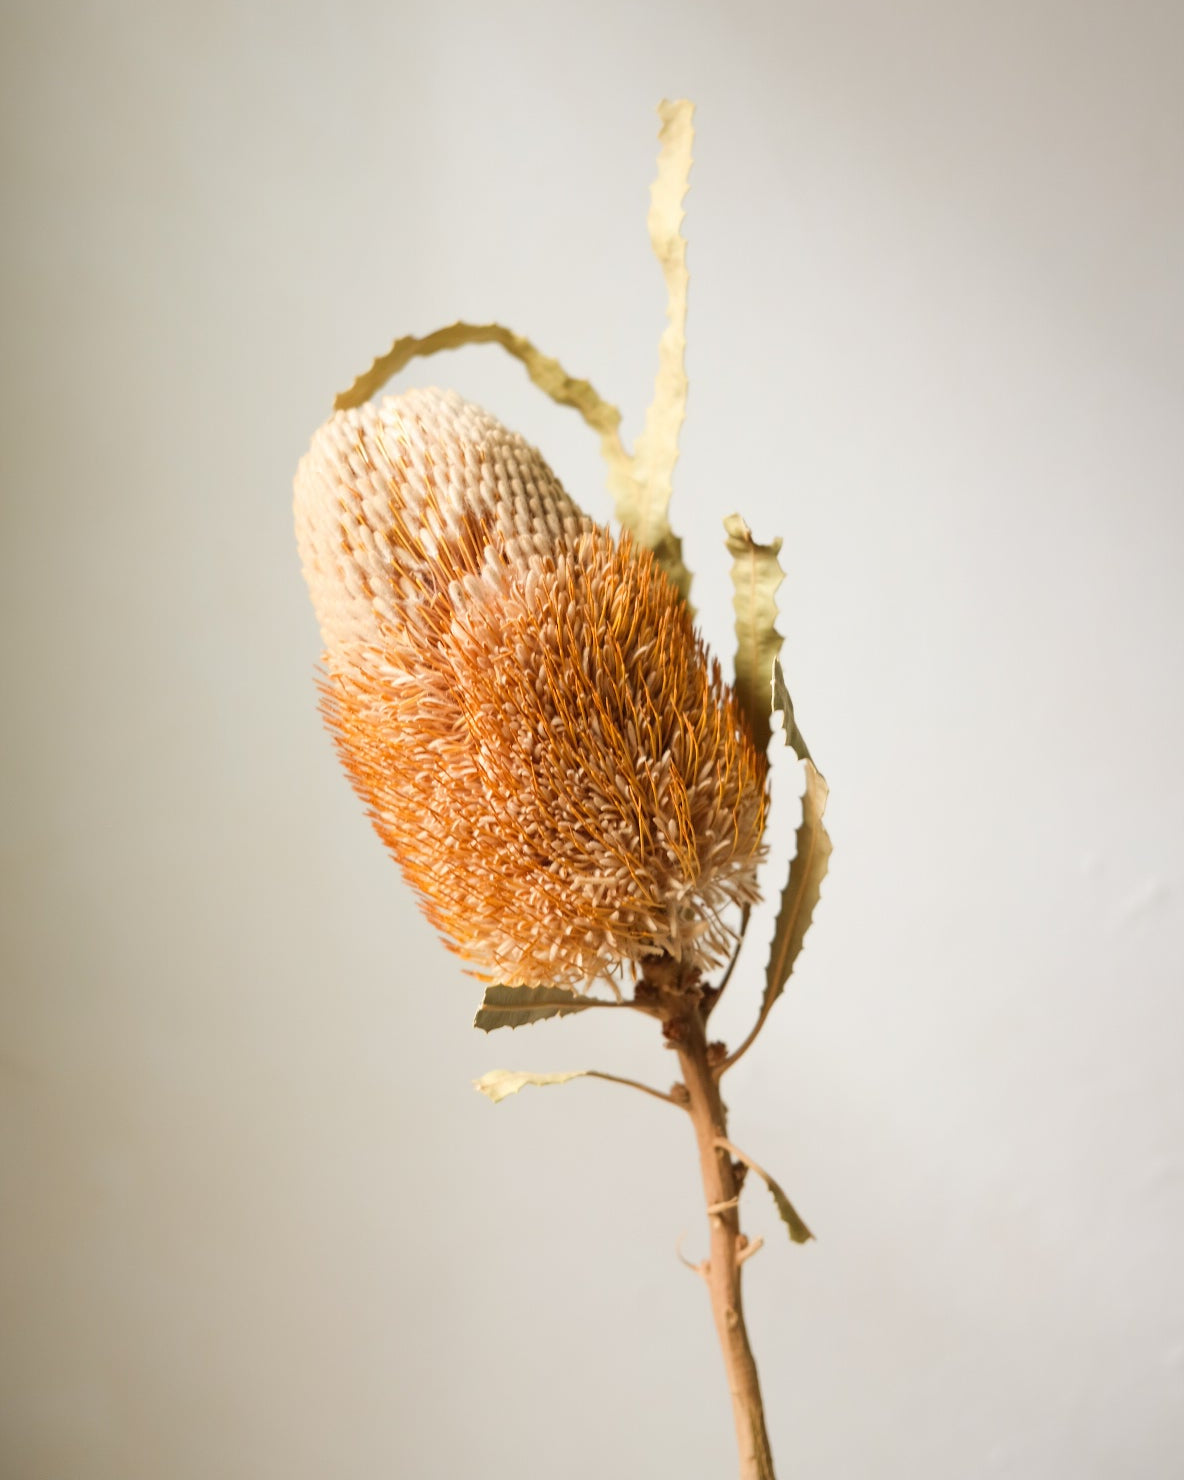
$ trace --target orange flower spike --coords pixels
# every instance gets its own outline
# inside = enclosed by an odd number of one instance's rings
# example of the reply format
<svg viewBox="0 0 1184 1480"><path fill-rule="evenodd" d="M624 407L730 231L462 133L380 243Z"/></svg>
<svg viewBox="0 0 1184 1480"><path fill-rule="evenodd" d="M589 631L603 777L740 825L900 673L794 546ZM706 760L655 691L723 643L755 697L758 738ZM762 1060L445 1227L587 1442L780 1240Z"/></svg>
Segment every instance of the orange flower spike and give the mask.
<svg viewBox="0 0 1184 1480"><path fill-rule="evenodd" d="M649 553L595 525L573 503L537 452L490 416L451 393L422 389L337 414L318 432L296 475L295 514L302 561L325 644L322 711L354 788L433 924L482 977L510 982L586 985L664 953L705 970L721 963L734 942L727 909L755 901L766 800L767 769L679 594Z"/></svg>

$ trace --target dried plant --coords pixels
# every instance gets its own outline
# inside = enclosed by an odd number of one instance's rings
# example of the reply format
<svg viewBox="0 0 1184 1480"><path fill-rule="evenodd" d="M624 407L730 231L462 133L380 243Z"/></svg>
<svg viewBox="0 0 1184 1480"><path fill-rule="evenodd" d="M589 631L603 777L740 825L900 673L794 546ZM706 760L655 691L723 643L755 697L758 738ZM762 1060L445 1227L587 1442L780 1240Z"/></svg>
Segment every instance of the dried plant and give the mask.
<svg viewBox="0 0 1184 1480"><path fill-rule="evenodd" d="M578 511L536 451L457 395L428 390L338 413L318 434L295 479L297 530L306 574L327 647L323 710L353 784L432 922L486 980L584 985L663 955L702 970L719 966L735 944L726 910L752 902L764 819L765 760L757 753L738 705L693 629L689 608L650 554L626 536L619 544Z"/></svg>
<svg viewBox="0 0 1184 1480"><path fill-rule="evenodd" d="M740 1231L738 1197L747 1170L765 1179L794 1241L812 1237L778 1184L729 1139L719 1080L754 1041L791 972L817 901L831 846L821 819L827 792L798 731L778 660L781 639L775 629L779 541L761 546L737 515L726 521L738 620L735 684L729 687L693 626L689 574L667 515L687 385L682 362L687 282L681 208L691 161L691 106L662 104L662 143L649 223L670 301L654 402L632 454L622 446L618 412L519 336L497 325L455 325L423 339L404 338L343 396L296 472L295 515L302 563L323 636L322 712L354 788L433 925L488 986L475 1024L487 1031L600 1007L630 1008L658 1019L683 1075L670 1093L599 1071L547 1074L495 1070L477 1083L495 1102L523 1087L591 1076L630 1085L689 1112L697 1138L710 1228L710 1257L696 1268L708 1285L734 1407L742 1480L774 1475L763 1406L741 1307L741 1265L757 1248ZM450 391L415 390L374 403L368 398L413 357L472 342L499 342L556 401L573 406L599 432L623 533L617 538L579 511L535 448ZM756 894L768 802L767 746L774 712L806 772L803 817L773 939L761 1007L754 1028L734 1052L708 1039L708 1019L730 975Z"/></svg>

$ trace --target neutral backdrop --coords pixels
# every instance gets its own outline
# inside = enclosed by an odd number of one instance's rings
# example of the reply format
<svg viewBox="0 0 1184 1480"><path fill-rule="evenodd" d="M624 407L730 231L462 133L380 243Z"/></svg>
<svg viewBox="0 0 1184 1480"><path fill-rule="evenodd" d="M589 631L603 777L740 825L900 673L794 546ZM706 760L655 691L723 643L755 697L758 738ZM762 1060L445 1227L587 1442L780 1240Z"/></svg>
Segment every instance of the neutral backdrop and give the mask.
<svg viewBox="0 0 1184 1480"><path fill-rule="evenodd" d="M479 992L421 919L340 773L315 711L317 640L290 533L290 477L331 396L397 334L494 316L533 338L623 407L631 436L648 402L665 299L644 231L661 96L696 99L698 136L689 211L691 395L675 502L709 640L731 655L723 515L739 509L762 538L784 534L786 662L803 728L832 787L833 873L792 989L730 1087L735 1138L780 1176L819 1238L790 1248L759 1185L743 1214L769 1245L749 1267L751 1319L781 1474L820 1480L1170 1480L1184 1472L1184 1104L1181 917L1184 415L1184 16L1176 3L508 4L10 3L3 5L3 703L4 713L0 1472L17 1480L315 1480L325 1477L725 1477L735 1472L730 1415L703 1288L675 1259L706 1252L690 1127L669 1109L603 1083L529 1092L495 1109L470 1087L487 1067L600 1067L669 1084L673 1065L644 1021L563 1021L487 1040L469 1027ZM594 437L489 347L414 366L399 382L451 384L535 440L588 511L609 517ZM755 938L722 1018L733 1042L754 1011L763 957ZM779 775L778 846L792 829L793 776Z"/></svg>

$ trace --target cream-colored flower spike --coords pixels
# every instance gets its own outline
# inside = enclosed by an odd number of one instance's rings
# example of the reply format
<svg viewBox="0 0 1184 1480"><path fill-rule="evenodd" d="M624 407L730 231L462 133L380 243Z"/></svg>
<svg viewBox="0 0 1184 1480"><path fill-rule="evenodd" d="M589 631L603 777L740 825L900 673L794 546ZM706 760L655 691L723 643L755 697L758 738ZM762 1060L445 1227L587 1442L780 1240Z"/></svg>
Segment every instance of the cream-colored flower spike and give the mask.
<svg viewBox="0 0 1184 1480"><path fill-rule="evenodd" d="M337 413L317 434L295 477L295 515L302 562L325 643L323 711L353 785L433 923L481 977L513 983L581 985L663 954L704 970L719 964L733 943L727 909L754 900L766 796L766 771L737 703L693 629L688 608L650 553L596 525L575 506L536 450L489 415L450 392L417 390Z"/></svg>

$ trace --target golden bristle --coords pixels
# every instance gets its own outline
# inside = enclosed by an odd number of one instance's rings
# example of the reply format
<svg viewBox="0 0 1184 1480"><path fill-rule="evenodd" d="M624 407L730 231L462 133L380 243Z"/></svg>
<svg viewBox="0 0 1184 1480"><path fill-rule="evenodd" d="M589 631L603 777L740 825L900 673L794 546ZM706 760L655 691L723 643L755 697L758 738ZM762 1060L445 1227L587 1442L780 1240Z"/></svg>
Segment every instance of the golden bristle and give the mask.
<svg viewBox="0 0 1184 1480"><path fill-rule="evenodd" d="M649 552L598 527L577 509L537 452L487 414L450 393L424 389L337 414L318 432L297 473L295 508L302 560L326 646L321 706L353 785L432 923L482 977L510 982L581 984L663 952L703 969L719 964L734 940L726 910L755 899L767 776L732 693L692 627L689 610Z"/></svg>

